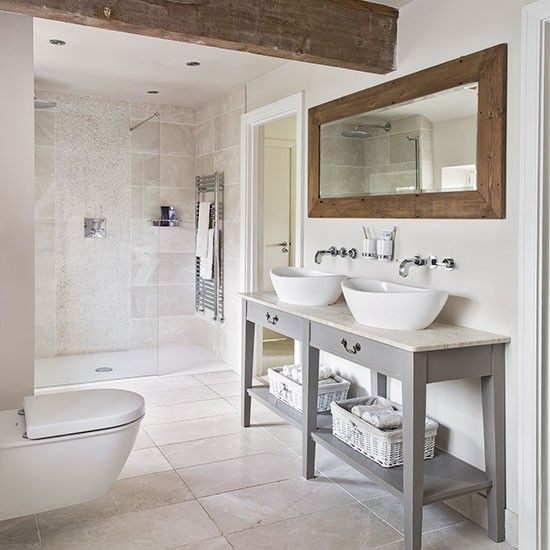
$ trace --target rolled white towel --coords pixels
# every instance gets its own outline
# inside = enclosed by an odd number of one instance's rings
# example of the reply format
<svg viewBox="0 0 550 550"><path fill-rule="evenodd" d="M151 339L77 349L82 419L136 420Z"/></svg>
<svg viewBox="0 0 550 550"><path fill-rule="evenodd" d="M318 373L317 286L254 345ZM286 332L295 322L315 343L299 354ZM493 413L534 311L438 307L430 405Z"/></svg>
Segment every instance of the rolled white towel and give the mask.
<svg viewBox="0 0 550 550"><path fill-rule="evenodd" d="M362 418L364 413L367 412L389 411L393 411L394 409L390 404L378 403L380 404L366 405L357 405L351 408L351 413L358 417Z"/></svg>
<svg viewBox="0 0 550 550"><path fill-rule="evenodd" d="M362 414L362 419L373 426L381 430L397 429L402 427L402 416L398 411L392 410L382 410L380 411L367 411Z"/></svg>
<svg viewBox="0 0 550 550"><path fill-rule="evenodd" d="M294 364L296 365L286 365L282 367L282 374L287 377L292 379L302 385L302 366ZM333 377L332 369L329 367L321 367L319 370L319 385L324 385L327 383L335 383L336 381Z"/></svg>

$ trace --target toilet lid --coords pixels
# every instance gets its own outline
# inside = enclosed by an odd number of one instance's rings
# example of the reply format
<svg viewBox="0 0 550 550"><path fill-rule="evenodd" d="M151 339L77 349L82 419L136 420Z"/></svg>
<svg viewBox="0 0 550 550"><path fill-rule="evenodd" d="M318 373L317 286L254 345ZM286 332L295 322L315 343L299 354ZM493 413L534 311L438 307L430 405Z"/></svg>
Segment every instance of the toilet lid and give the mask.
<svg viewBox="0 0 550 550"><path fill-rule="evenodd" d="M26 431L28 439L39 439L112 428L128 424L142 417L145 411L144 400L142 396L134 392L117 389L90 389L38 395L25 397L23 401L23 406L25 413Z"/></svg>

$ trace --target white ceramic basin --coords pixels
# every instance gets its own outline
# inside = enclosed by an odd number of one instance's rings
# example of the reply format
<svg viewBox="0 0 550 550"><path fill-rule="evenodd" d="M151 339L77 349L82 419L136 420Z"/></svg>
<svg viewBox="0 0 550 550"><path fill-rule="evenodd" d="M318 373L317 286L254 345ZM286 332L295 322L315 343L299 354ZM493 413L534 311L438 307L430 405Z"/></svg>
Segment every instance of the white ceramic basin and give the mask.
<svg viewBox="0 0 550 550"><path fill-rule="evenodd" d="M270 274L273 286L280 300L287 303L311 306L323 306L328 305L337 301L341 294L342 290L341 285L342 281L346 279L346 276L295 267L280 267L270 270Z"/></svg>
<svg viewBox="0 0 550 550"><path fill-rule="evenodd" d="M341 283L345 298L352 315L358 323L379 328L402 330L420 330L429 326L439 314L448 299L449 292L407 286L388 282L359 278L345 280Z"/></svg>

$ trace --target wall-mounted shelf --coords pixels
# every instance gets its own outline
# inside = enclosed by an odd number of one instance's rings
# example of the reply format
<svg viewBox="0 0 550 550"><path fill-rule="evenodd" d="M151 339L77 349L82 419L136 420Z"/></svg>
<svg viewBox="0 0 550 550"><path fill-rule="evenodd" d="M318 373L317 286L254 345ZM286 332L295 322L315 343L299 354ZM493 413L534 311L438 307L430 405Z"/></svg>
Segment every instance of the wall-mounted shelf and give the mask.
<svg viewBox="0 0 550 550"><path fill-rule="evenodd" d="M174 220L160 219L151 219L147 221L153 225L153 226L158 227L178 227L182 220L178 219Z"/></svg>

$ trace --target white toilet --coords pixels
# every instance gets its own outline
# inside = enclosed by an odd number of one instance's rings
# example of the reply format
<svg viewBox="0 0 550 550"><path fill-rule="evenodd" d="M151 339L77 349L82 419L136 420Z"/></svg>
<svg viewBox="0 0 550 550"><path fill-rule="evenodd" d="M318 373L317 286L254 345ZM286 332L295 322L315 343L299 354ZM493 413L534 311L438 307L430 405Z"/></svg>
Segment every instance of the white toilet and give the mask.
<svg viewBox="0 0 550 550"><path fill-rule="evenodd" d="M122 469L134 444L145 409L143 397L133 392L115 389L91 389L38 395L24 398L22 411L12 410L0 411L0 520L32 514L80 503L99 497L108 491Z"/></svg>

